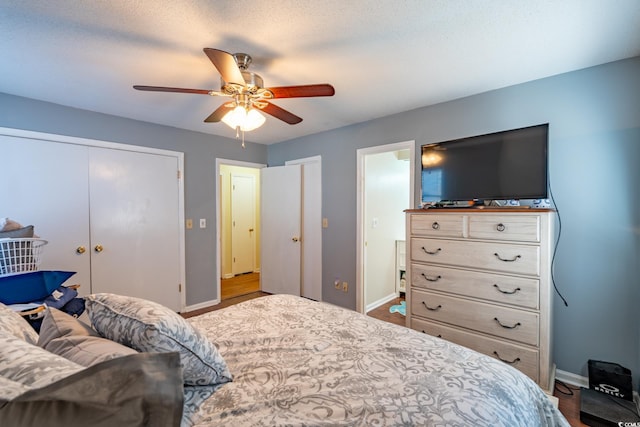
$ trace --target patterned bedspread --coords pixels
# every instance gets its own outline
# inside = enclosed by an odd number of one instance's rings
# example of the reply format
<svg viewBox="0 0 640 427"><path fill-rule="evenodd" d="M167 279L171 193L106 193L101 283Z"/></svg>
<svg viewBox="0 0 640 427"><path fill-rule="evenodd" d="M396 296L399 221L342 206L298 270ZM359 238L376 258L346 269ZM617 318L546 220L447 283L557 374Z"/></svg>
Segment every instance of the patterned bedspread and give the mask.
<svg viewBox="0 0 640 427"><path fill-rule="evenodd" d="M265 426L269 425L314 426L569 426L567 422L535 383L515 369L497 360L443 340L334 306L287 295L274 295L256 299L189 319L194 326L203 331L218 346L234 377L232 382L213 388L190 387L186 392L189 421L182 423L200 426Z"/></svg>

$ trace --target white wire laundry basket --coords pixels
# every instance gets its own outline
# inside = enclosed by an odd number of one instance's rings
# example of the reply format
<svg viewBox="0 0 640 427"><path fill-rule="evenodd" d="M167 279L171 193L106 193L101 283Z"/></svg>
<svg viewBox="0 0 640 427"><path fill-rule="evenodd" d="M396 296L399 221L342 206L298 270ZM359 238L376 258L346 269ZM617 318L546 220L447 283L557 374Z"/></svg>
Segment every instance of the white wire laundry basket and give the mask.
<svg viewBox="0 0 640 427"><path fill-rule="evenodd" d="M12 274L38 270L41 260L43 248L49 241L37 238L6 238L0 240L0 276L4 276Z"/></svg>

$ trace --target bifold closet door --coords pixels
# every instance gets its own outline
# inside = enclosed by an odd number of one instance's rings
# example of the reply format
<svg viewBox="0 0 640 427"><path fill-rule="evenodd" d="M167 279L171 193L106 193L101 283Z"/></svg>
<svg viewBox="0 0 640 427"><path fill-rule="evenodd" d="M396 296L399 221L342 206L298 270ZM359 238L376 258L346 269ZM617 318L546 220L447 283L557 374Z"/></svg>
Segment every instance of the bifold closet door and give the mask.
<svg viewBox="0 0 640 427"><path fill-rule="evenodd" d="M25 225L34 225L36 234L49 242L44 248L40 269L72 271L76 273L65 284L80 284L80 295L101 292L116 293L153 300L177 311L181 311L181 296L179 288L181 282L180 221L178 158L174 156L59 142L33 138L0 135L0 152L4 161L0 170L0 179L4 186L0 198L0 217L8 217Z"/></svg>
<svg viewBox="0 0 640 427"><path fill-rule="evenodd" d="M81 284L80 293L84 295L90 293L91 282L89 253L80 253L89 246L89 192L87 176L88 160L88 148L84 146L3 135L0 135L0 149L3 161L0 170L0 182L2 182L2 193L0 197L0 217L7 217L24 225L34 225L36 234L49 242L43 250L41 270L60 270L77 272L65 284Z"/></svg>
<svg viewBox="0 0 640 427"><path fill-rule="evenodd" d="M177 157L118 150L91 148L89 165L89 189L91 252L91 274L92 292L108 292L150 299L177 311L181 309L180 292L178 288L180 283L180 233L178 189L178 162Z"/></svg>

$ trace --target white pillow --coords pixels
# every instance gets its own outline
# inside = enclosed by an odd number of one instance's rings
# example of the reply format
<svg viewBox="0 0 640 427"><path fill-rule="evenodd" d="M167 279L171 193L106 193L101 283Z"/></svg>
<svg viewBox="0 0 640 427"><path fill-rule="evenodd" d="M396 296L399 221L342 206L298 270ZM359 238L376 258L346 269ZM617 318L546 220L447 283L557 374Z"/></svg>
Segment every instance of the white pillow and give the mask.
<svg viewBox="0 0 640 427"><path fill-rule="evenodd" d="M86 310L93 326L98 333L107 338L142 352L178 352L183 370L184 383L190 385L212 385L231 381L232 377L222 356L214 344L179 315L168 308L152 301L131 297L105 293L86 296Z"/></svg>

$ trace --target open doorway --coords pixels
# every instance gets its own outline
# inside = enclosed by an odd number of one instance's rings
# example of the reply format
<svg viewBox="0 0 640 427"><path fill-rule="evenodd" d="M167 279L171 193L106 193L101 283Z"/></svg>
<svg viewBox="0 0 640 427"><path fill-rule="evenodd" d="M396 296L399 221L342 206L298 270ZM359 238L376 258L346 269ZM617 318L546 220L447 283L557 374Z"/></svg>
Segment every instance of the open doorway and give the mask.
<svg viewBox="0 0 640 427"><path fill-rule="evenodd" d="M358 227L357 232L357 263L356 284L357 288L356 305L358 312L365 313L384 306L400 297L403 274L402 257L405 234L405 210L413 207L414 192L413 188L414 166L414 141L405 142L357 150L358 199L357 204Z"/></svg>
<svg viewBox="0 0 640 427"><path fill-rule="evenodd" d="M260 287L260 169L266 165L220 159L216 160L218 200L217 207L218 250L217 269L219 273L217 281L218 294L220 301L259 291Z"/></svg>

